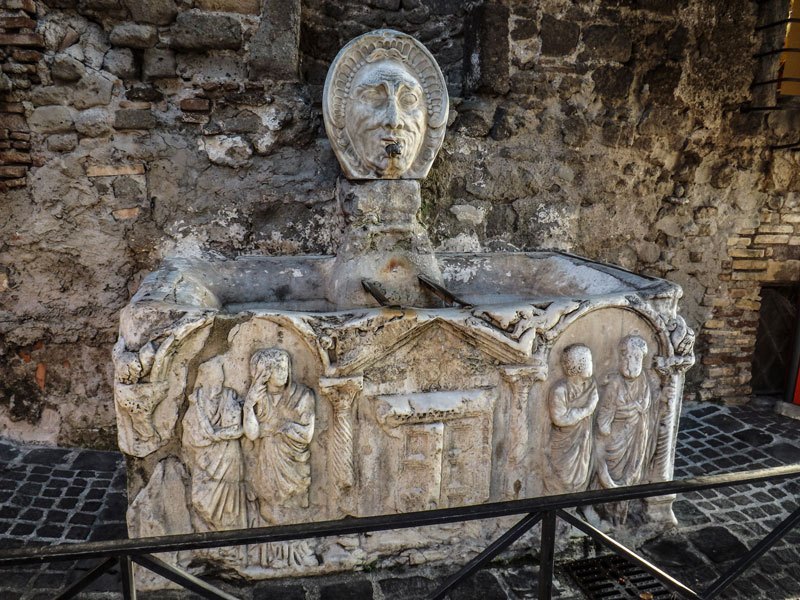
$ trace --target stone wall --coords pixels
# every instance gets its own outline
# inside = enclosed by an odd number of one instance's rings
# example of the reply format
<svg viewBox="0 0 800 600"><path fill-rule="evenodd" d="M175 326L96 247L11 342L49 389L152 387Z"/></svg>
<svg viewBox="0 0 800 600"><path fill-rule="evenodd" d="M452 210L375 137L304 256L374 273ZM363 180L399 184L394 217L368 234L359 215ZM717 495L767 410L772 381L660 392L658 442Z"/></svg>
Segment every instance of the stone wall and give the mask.
<svg viewBox="0 0 800 600"><path fill-rule="evenodd" d="M334 253L341 223L333 199L338 167L323 132L319 103L326 67L341 46L355 35L386 25L413 34L430 48L444 70L452 97L452 119L443 149L423 187L422 221L441 250L558 248L678 282L684 287L683 312L699 334L700 365L689 373L688 396L739 401L749 393L750 366L759 306L759 282L797 281L800 274L800 181L797 152L769 151L769 145L795 141L798 112L742 112L754 99L749 86L763 65L751 57L766 41L753 34L760 7L746 0L649 0L464 2L451 0L104 0L2 0L4 18L35 18L3 33L0 143L21 155L0 168L6 186L0 218L0 434L66 444L114 446L110 356L120 312L144 275L168 255ZM21 34L37 36L43 47L12 46Z"/></svg>

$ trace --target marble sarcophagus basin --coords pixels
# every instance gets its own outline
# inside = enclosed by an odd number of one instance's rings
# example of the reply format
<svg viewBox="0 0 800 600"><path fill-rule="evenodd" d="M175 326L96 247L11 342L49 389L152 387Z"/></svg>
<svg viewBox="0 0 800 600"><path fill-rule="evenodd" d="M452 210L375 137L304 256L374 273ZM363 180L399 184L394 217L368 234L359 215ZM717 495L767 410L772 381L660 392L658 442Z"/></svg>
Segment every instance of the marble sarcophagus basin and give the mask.
<svg viewBox="0 0 800 600"><path fill-rule="evenodd" d="M230 261L171 260L145 280L124 314L116 353L116 399L120 447L130 458L131 535L186 533L431 509L671 478L684 369L692 363L691 334L675 312L681 289L672 284L556 252L507 254L436 254L446 288L470 307L373 307L337 309L324 296L335 257L246 257ZM201 557L254 577L323 572L384 560L385 564L421 562L468 552L497 534L492 524L475 524L263 548L207 553ZM659 498L641 507L637 519L670 522L672 498ZM612 507L600 517L617 526L625 521L625 507Z"/></svg>

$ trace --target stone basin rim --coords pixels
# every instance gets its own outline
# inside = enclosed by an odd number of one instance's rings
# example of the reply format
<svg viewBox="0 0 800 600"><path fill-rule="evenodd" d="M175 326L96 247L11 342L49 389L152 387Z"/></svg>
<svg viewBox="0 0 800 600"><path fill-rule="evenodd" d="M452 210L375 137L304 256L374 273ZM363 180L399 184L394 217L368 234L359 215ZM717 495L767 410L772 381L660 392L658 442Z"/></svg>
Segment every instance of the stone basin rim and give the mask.
<svg viewBox="0 0 800 600"><path fill-rule="evenodd" d="M241 255L232 259L168 257L142 286L133 299L133 304L207 310L221 315L287 313L339 314L356 311L392 310L421 311L469 311L483 307L506 307L539 305L556 301L582 301L634 294L651 298L679 298L682 294L680 286L659 278L637 274L616 265L585 259L562 251L547 250L528 252L439 252L434 255L442 270L444 287L470 304L472 308L452 306L432 297L431 302L411 304L400 302L384 308L365 294L363 302L340 306L330 294L331 270L337 259L335 255L291 255L287 256ZM572 269L595 275L597 283L581 287L580 278L571 273Z"/></svg>

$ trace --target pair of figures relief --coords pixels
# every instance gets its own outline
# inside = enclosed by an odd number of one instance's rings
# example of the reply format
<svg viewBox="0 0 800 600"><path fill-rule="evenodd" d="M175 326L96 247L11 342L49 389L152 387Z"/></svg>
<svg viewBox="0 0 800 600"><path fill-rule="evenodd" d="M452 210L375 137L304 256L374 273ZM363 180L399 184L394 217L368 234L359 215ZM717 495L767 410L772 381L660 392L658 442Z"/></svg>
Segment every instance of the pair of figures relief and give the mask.
<svg viewBox="0 0 800 600"><path fill-rule="evenodd" d="M591 349L583 344L567 346L561 357L565 378L553 385L548 396L548 407L552 423L549 444L550 475L545 482L546 491L551 494L577 492L589 489L622 487L642 483L647 476L647 467L655 449L654 421L657 417L657 400L653 395L654 389L643 366L648 349L646 341L638 335L630 335L620 340L618 348L619 369L607 376L603 388L599 387L594 377ZM627 519L628 502L597 506L598 517L610 525L620 525ZM593 516L593 509L587 508L587 516Z"/></svg>
<svg viewBox="0 0 800 600"><path fill-rule="evenodd" d="M290 355L283 349L271 348L255 351L250 360L250 385L243 400L235 390L224 386L220 365L214 365L217 372L202 378L190 396L190 404L183 420L182 446L191 477L191 500L195 531L213 531L272 525L285 521L284 512L307 507L310 482L310 446L315 426L315 396L309 388L292 380ZM225 551L236 555L229 558L244 559L250 567L316 566L317 560L306 541L279 544L268 544L243 550L235 548Z"/></svg>

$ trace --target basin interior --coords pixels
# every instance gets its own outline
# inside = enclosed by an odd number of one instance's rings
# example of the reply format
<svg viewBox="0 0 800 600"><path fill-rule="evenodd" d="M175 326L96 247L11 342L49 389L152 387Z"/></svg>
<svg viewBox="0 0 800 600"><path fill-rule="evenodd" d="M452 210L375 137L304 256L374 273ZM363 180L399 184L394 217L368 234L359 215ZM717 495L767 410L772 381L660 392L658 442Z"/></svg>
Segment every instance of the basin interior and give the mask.
<svg viewBox="0 0 800 600"><path fill-rule="evenodd" d="M444 288L466 302L475 306L525 302L544 302L558 298L584 298L649 290L664 284L663 281L634 274L623 269L556 252L522 253L437 253L436 258L442 273ZM336 259L332 256L244 256L230 261L206 261L181 259L167 263L166 268L180 272L173 295L165 300L187 305L216 308L229 313L260 309L268 310L324 312L336 311L335 298L330 297L330 274ZM431 304L416 308L442 308L442 302L432 297ZM193 287L193 293L181 295L181 289ZM364 306L375 307L377 302Z"/></svg>

